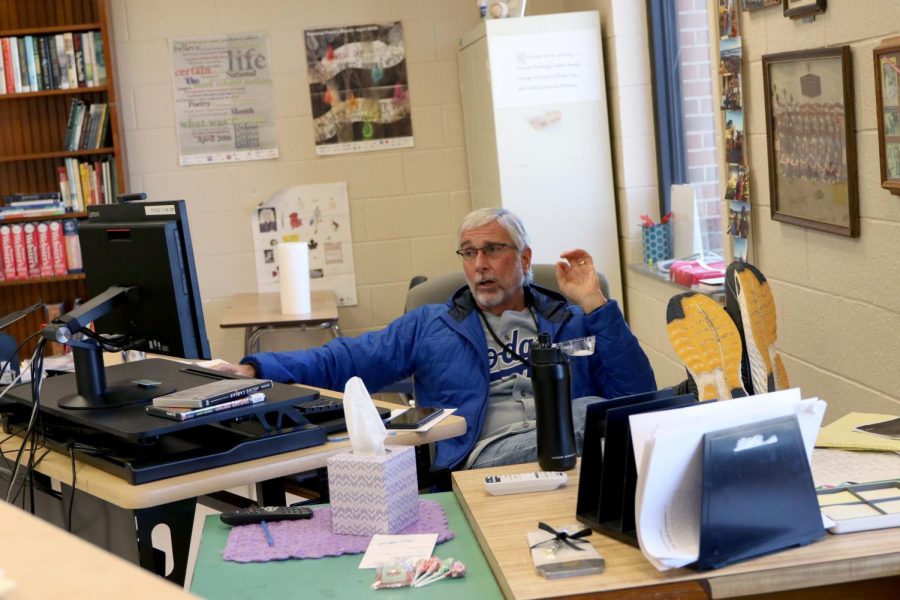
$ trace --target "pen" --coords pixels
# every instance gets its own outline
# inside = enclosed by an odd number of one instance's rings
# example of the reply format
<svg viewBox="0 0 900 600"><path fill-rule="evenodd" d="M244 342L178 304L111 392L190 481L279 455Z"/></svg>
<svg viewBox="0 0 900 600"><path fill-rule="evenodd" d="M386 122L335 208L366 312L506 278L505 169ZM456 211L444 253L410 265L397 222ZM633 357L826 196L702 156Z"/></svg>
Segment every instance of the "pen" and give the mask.
<svg viewBox="0 0 900 600"><path fill-rule="evenodd" d="M270 530L266 521L260 521L260 525L263 531L269 546L274 546L274 541Z"/></svg>

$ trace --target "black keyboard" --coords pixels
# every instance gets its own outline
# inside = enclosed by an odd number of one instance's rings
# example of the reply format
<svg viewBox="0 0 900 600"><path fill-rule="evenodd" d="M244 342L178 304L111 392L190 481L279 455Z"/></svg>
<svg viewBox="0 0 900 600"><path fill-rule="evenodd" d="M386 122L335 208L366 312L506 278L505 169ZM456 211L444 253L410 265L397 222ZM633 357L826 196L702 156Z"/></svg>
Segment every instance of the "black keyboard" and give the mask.
<svg viewBox="0 0 900 600"><path fill-rule="evenodd" d="M295 406L311 424L320 426L328 433L332 433L346 430L346 425L344 417L343 403L341 399L321 395L316 398ZM382 420L388 418L391 413L390 409L376 407Z"/></svg>
<svg viewBox="0 0 900 600"><path fill-rule="evenodd" d="M296 408L308 418L310 415L320 413L329 413L338 411L343 415L343 403L341 399L319 395L321 396L310 400L297 405Z"/></svg>

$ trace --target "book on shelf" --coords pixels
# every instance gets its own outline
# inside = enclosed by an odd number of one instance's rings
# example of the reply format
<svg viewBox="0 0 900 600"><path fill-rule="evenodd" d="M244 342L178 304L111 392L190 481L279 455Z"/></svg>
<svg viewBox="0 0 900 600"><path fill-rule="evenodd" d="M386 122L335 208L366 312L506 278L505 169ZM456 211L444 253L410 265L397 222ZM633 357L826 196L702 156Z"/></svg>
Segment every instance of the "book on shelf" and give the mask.
<svg viewBox="0 0 900 600"><path fill-rule="evenodd" d="M87 88L95 85L93 71L93 36L91 32L81 33L81 40L82 52L84 59L84 75Z"/></svg>
<svg viewBox="0 0 900 600"><path fill-rule="evenodd" d="M62 33L54 35L54 46L57 54L58 84L57 83L59 89L69 89L68 66L68 60L65 48L65 41Z"/></svg>
<svg viewBox="0 0 900 600"><path fill-rule="evenodd" d="M82 273L83 269L80 245L78 235L78 219L67 219L62 222L63 239L65 250L66 267L68 274L75 274Z"/></svg>
<svg viewBox="0 0 900 600"><path fill-rule="evenodd" d="M256 392L248 395L244 397L200 408L148 406L144 408L148 414L165 418L182 421L207 415L226 411L241 407L263 402L267 398L263 392Z"/></svg>
<svg viewBox="0 0 900 600"><path fill-rule="evenodd" d="M26 63L26 67L30 91L36 92L40 89L38 84L36 60L34 53L33 36L25 35L23 39L25 49Z"/></svg>
<svg viewBox="0 0 900 600"><path fill-rule="evenodd" d="M10 94L15 93L14 71L12 64L10 45L9 38L5 37L0 40L0 60L1 58L4 66L4 74L6 93Z"/></svg>
<svg viewBox="0 0 900 600"><path fill-rule="evenodd" d="M14 64L15 82L15 87L16 93L25 93L30 91L29 87L23 79L23 73L27 73L25 66L24 45L19 38L11 37L10 40L12 56L12 60Z"/></svg>
<svg viewBox="0 0 900 600"><path fill-rule="evenodd" d="M100 31L93 32L94 39L93 44L97 85L106 85L107 81L105 58L103 40L102 35Z"/></svg>
<svg viewBox="0 0 900 600"><path fill-rule="evenodd" d="M47 223L49 231L50 241L50 254L52 266L52 274L55 276L63 276L67 274L67 261L62 222L53 220Z"/></svg>
<svg viewBox="0 0 900 600"><path fill-rule="evenodd" d="M76 68L76 60L73 43L73 36L72 32L66 32L62 34L67 67L68 89L74 89L79 87Z"/></svg>
<svg viewBox="0 0 900 600"><path fill-rule="evenodd" d="M75 61L77 82L77 88L86 87L84 54L82 46L82 35L79 33L72 34L73 42L73 49Z"/></svg>
<svg viewBox="0 0 900 600"><path fill-rule="evenodd" d="M201 408L241 398L271 387L273 381L266 379L224 379L181 390L155 398L152 402L153 406L170 408L174 407Z"/></svg>
<svg viewBox="0 0 900 600"><path fill-rule="evenodd" d="M24 37L17 37L19 38L14 38L16 42L18 61L19 70L18 72L21 84L21 93L27 93L32 91L30 85L30 79L28 76L28 71L27 52L25 46L25 41Z"/></svg>
<svg viewBox="0 0 900 600"><path fill-rule="evenodd" d="M4 38L0 38L0 94L7 94L6 65L4 58L2 42Z"/></svg>

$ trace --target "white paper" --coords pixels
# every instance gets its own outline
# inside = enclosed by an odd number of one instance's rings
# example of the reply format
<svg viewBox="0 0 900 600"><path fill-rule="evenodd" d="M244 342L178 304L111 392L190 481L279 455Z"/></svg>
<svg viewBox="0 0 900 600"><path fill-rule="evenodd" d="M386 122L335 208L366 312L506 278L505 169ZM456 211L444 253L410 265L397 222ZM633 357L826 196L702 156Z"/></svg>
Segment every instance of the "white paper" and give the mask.
<svg viewBox="0 0 900 600"><path fill-rule="evenodd" d="M395 535L374 534L360 564L358 569L374 569L383 564L396 561L403 561L407 559L423 559L431 557L439 534L431 534Z"/></svg>
<svg viewBox="0 0 900 600"><path fill-rule="evenodd" d="M275 246L279 269L281 312L286 315L311 314L311 298L309 268L309 256L308 247L305 242L283 242Z"/></svg>
<svg viewBox="0 0 900 600"><path fill-rule="evenodd" d="M706 403L685 408L632 415L630 420L638 477L635 499L635 511L638 539L644 556L659 570L681 567L697 560L699 553L702 462L702 440L705 433L789 415L797 416L808 460L811 459L814 443L827 403L818 399L802 400L799 389L794 389L722 402Z"/></svg>

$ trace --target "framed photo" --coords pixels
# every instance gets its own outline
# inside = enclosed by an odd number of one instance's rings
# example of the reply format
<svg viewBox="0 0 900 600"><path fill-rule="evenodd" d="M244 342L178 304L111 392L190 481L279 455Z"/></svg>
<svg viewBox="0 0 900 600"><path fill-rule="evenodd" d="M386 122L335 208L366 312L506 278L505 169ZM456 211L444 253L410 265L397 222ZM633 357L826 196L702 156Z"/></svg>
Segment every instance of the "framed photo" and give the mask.
<svg viewBox="0 0 900 600"><path fill-rule="evenodd" d="M782 4L782 0L742 0L742 7L744 11L754 11L759 9Z"/></svg>
<svg viewBox="0 0 900 600"><path fill-rule="evenodd" d="M803 18L813 16L826 10L826 0L782 0L783 10L784 17L797 18Z"/></svg>
<svg viewBox="0 0 900 600"><path fill-rule="evenodd" d="M853 103L852 60L849 46L766 55L762 57L765 102L771 214L775 220L851 237L859 236L859 213Z"/></svg>
<svg viewBox="0 0 900 600"><path fill-rule="evenodd" d="M882 187L894 194L900 195L900 37L894 37L883 41L874 51L876 96L881 183Z"/></svg>

